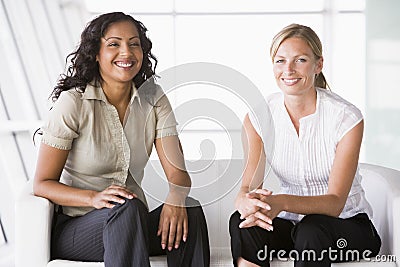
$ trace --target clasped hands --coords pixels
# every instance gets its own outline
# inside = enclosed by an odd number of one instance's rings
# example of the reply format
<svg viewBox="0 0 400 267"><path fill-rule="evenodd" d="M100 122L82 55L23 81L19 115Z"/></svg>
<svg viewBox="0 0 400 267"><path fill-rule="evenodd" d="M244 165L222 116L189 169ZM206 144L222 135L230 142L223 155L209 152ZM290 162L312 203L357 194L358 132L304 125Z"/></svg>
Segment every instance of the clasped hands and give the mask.
<svg viewBox="0 0 400 267"><path fill-rule="evenodd" d="M246 228L254 226L258 226L265 229L269 231L273 231L272 221L279 213L281 211L278 199L278 195L272 195L272 191L265 189L256 189L256 190L243 194L241 199L239 201L238 210L241 216L240 218L245 220L240 223L239 228Z"/></svg>

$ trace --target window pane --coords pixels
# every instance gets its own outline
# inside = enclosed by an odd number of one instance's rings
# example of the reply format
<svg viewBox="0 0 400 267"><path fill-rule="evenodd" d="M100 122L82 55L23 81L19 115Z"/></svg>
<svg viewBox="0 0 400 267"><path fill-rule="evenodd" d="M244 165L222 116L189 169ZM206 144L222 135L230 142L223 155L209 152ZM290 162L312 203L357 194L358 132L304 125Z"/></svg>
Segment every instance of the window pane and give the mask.
<svg viewBox="0 0 400 267"><path fill-rule="evenodd" d="M272 38L280 29L289 24L294 22L309 25L319 34L323 31L323 15L271 15L267 16L257 15L220 15L216 16L210 15L204 16L178 16L176 22L176 58L177 64L181 64L191 62L211 62L225 65L238 71L247 77L261 90L262 94L267 95L276 90L276 86L271 69L271 60L269 56L269 48Z"/></svg>
<svg viewBox="0 0 400 267"><path fill-rule="evenodd" d="M328 53L333 56L325 63L330 67L331 77L327 77L328 81L332 86L332 90L357 106L364 114L365 108L365 56L366 52L365 43L365 19L363 14L339 14L335 20L331 49Z"/></svg>
<svg viewBox="0 0 400 267"><path fill-rule="evenodd" d="M204 0L200 1L196 0L176 0L176 11L179 12L289 12L306 11L306 12L313 11L323 11L323 0L284 0L276 1L254 0L249 0L245 1L241 0Z"/></svg>
<svg viewBox="0 0 400 267"><path fill-rule="evenodd" d="M85 0L86 7L89 12L98 13L103 13L115 11L130 12L136 13L137 12L171 12L173 7L173 0L148 0L144 1L138 0L115 0L111 1L107 0Z"/></svg>
<svg viewBox="0 0 400 267"><path fill-rule="evenodd" d="M365 4L366 0L350 0L352 1L346 0L334 0L336 1L332 1L334 5L336 10L343 11L349 10L350 11L364 11L366 3Z"/></svg>
<svg viewBox="0 0 400 267"><path fill-rule="evenodd" d="M153 45L152 52L156 57L158 61L156 72L158 73L167 68L174 66L175 62L174 45L175 41L174 36L174 20L172 16L162 15L139 15L131 14L134 18L142 22L148 30L147 34L151 40Z"/></svg>
<svg viewBox="0 0 400 267"><path fill-rule="evenodd" d="M194 84L180 87L175 90L174 91L176 102L173 106L177 119L180 124L179 127L180 130L218 130L222 131L227 130L241 130L241 122L248 111L247 103L231 88L225 88L214 85Z"/></svg>
<svg viewBox="0 0 400 267"><path fill-rule="evenodd" d="M38 87L34 95L29 91L32 87L28 80L29 76L27 70L29 68L31 75L37 77L39 73L44 73L44 65L33 61L38 60L39 55L35 49L33 44L27 46L28 42L36 44L36 38L32 32L25 34L21 33L24 31L29 31L23 21L19 20L21 15L17 15L16 6L11 2L7 8L8 14L5 9L0 9L0 25L1 29L0 40L0 58L2 58L2 63L0 67L1 94L4 101L4 112L7 111L8 119L22 120L25 119L37 119L39 114L34 105L34 96L37 100L46 98ZM41 81L42 87L46 85L48 81L47 77ZM22 14L26 10L22 4L19 8ZM10 23L7 19L7 14L10 21L16 20L15 23ZM35 73L36 68L41 69ZM33 37L30 40L29 36Z"/></svg>
<svg viewBox="0 0 400 267"><path fill-rule="evenodd" d="M400 41L392 39L377 39L369 42L368 49L369 62L368 67L368 101L368 105L370 109L393 110L399 110L399 106L400 92L399 88L400 80L400 76L398 73L400 69L400 54L396 52L400 46Z"/></svg>

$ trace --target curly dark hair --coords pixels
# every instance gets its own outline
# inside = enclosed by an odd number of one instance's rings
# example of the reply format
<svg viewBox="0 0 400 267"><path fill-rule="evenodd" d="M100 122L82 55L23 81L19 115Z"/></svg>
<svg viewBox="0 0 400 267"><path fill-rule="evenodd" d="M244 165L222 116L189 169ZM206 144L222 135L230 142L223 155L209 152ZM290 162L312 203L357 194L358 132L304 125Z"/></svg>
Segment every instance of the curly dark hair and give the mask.
<svg viewBox="0 0 400 267"><path fill-rule="evenodd" d="M61 92L74 88L79 91L84 92L87 84L94 81L97 86L102 79L99 71L99 67L96 58L99 52L101 39L110 25L115 22L130 21L135 25L138 31L143 53L143 60L141 68L138 73L133 79L135 86L139 88L147 79L155 75L155 69L158 62L156 58L151 52L152 46L152 41L146 36L147 29L142 23L131 16L120 12L113 12L100 15L87 24L81 35L81 39L78 48L67 56L66 61L66 65L70 57L70 64L67 70L66 74L62 74L50 97L53 101L57 100Z"/></svg>

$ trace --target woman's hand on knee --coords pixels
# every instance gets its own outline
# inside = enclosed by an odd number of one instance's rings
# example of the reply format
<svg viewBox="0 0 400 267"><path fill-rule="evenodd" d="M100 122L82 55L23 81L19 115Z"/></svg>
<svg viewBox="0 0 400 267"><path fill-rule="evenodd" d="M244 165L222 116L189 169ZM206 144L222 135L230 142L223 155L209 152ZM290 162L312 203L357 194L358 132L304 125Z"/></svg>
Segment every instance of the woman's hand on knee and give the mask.
<svg viewBox="0 0 400 267"><path fill-rule="evenodd" d="M181 241L186 242L188 234L188 221L186 207L182 206L176 206L168 204L164 204L161 212L158 230L157 235L161 235L161 245L162 249L168 248L169 252L173 248L177 249L179 246Z"/></svg>
<svg viewBox="0 0 400 267"><path fill-rule="evenodd" d="M111 185L104 190L100 192L96 192L94 191L93 195L91 197L91 202L93 207L97 209L106 208L113 208L116 204L117 203L123 204L127 198L128 199L137 198L137 195L129 191L126 187L115 185Z"/></svg>

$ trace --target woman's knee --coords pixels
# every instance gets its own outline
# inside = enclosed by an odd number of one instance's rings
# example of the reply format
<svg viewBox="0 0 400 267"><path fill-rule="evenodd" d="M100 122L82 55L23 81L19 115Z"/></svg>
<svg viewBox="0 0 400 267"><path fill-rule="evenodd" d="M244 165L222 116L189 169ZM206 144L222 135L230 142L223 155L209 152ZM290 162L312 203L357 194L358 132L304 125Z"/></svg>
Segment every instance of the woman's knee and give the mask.
<svg viewBox="0 0 400 267"><path fill-rule="evenodd" d="M301 220L294 228L292 234L292 238L296 247L303 246L307 246L311 247L316 246L317 248L327 246L329 246L331 241L329 230L329 227L327 227L327 220L329 216L313 214L314 215L308 215Z"/></svg>
<svg viewBox="0 0 400 267"><path fill-rule="evenodd" d="M195 236L195 239L192 238L193 242L189 242L197 249L199 249L205 253L205 254L209 253L209 244L208 229L206 219L202 208L200 202L189 197L186 202L187 206L188 226L188 232L189 236Z"/></svg>
<svg viewBox="0 0 400 267"><path fill-rule="evenodd" d="M240 213L237 211L235 211L231 216L229 220L229 226L230 232L235 229L239 229L239 224L240 224L242 220L240 218Z"/></svg>
<svg viewBox="0 0 400 267"><path fill-rule="evenodd" d="M141 217L145 220L145 216L148 212L146 207L142 201L136 198L132 198L134 199L125 199L125 202L122 204L118 204L113 208L111 212L114 213L119 216L116 217L129 217L136 218Z"/></svg>
<svg viewBox="0 0 400 267"><path fill-rule="evenodd" d="M190 197L187 197L186 201L187 211L187 215L189 220L192 221L198 221L196 222L204 221L205 223L205 217L203 209L199 201L194 199Z"/></svg>

